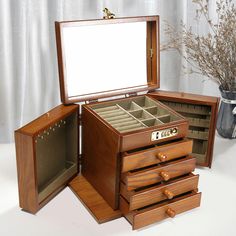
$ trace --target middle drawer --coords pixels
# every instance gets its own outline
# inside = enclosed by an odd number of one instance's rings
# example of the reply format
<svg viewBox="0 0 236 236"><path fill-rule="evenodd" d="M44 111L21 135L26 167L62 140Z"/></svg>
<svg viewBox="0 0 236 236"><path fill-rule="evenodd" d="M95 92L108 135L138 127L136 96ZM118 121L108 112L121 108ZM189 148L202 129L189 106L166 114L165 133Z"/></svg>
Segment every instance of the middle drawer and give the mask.
<svg viewBox="0 0 236 236"><path fill-rule="evenodd" d="M146 189L128 191L124 183L121 182L120 190L120 194L129 202L129 211L130 211L155 203L162 201L166 199L171 199L179 195L193 190L197 190L198 186L199 175L195 175L191 173L190 174L183 176L173 180L169 181L166 183L161 183L154 186L145 188Z"/></svg>
<svg viewBox="0 0 236 236"><path fill-rule="evenodd" d="M158 165L139 170L134 171L130 171L122 174L121 177L122 182L126 185L127 190L133 190L142 187L150 185L163 181L167 181L176 177L184 175L194 171L196 164L196 158L189 156L172 161L170 161L161 165Z"/></svg>

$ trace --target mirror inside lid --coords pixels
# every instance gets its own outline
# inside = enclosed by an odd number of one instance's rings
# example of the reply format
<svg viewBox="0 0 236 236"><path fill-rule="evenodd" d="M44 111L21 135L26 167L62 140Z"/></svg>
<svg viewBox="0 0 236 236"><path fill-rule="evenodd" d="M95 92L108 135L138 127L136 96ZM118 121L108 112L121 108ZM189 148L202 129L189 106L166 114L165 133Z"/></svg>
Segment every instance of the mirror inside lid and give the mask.
<svg viewBox="0 0 236 236"><path fill-rule="evenodd" d="M141 91L151 90L159 87L159 40L158 36L159 28L159 20L158 16L148 16L146 17L138 17L109 19L65 22L56 22L56 33L61 96L62 102L68 104L75 102L90 100Z"/></svg>

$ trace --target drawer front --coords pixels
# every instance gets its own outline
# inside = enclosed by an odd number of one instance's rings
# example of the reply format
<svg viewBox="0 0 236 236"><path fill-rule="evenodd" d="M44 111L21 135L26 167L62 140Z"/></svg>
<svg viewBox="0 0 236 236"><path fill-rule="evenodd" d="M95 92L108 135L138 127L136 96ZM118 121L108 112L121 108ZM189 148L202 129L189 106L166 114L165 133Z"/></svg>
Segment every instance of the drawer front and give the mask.
<svg viewBox="0 0 236 236"><path fill-rule="evenodd" d="M183 138L187 136L188 128L188 123L187 119L185 119L178 121L169 123L164 125L161 125L161 127L153 127L143 131L142 130L134 132L129 132L125 134L122 135L121 144L121 150L119 151L123 152L131 150L138 148L157 144L158 143L162 143L166 141L175 140L181 138ZM153 132L169 129L171 129L171 128L175 128L179 129L177 135L162 139L157 139L159 140L152 141L152 136Z"/></svg>
<svg viewBox="0 0 236 236"><path fill-rule="evenodd" d="M126 201L121 197L120 200L120 207L122 212L130 223L132 224L133 228L133 229L137 229L165 219L170 217L172 218L177 214L187 211L200 206L201 197L201 193L197 193L193 192L194 193L187 194L184 196L171 200L170 200L165 203L159 204L139 210L137 210L130 212L128 210L128 205Z"/></svg>
<svg viewBox="0 0 236 236"><path fill-rule="evenodd" d="M196 164L196 159L193 157L189 156L178 160L163 164L164 165L148 168L146 169L133 172L127 172L123 174L122 175L122 181L126 184L127 188L127 190L131 190L145 186L146 186L157 183L161 181L167 181L171 179L191 172L194 171Z"/></svg>
<svg viewBox="0 0 236 236"><path fill-rule="evenodd" d="M121 188L120 192L123 197L129 202L129 211L133 210L149 205L168 199L171 199L181 194L195 190L199 187L198 186L199 175L196 175L190 174L187 176L178 178L178 179L161 184L160 185L143 190L137 191L128 191L125 185L126 184L121 183Z"/></svg>
<svg viewBox="0 0 236 236"><path fill-rule="evenodd" d="M185 139L177 142L173 142L165 145L153 147L146 150L140 151L130 154L125 154L122 159L122 172L126 172L132 170L144 167L162 162L168 161L182 156L185 156L192 152L192 140Z"/></svg>

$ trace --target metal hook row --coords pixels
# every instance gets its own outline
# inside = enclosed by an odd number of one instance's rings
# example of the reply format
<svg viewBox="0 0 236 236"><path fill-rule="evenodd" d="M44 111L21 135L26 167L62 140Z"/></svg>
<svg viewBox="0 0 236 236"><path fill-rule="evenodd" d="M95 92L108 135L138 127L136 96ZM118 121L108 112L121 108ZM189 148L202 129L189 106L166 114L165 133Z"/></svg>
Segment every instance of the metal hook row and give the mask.
<svg viewBox="0 0 236 236"><path fill-rule="evenodd" d="M66 121L64 120L59 120L61 121L57 122L52 126L51 126L46 130L45 130L40 134L38 134L35 140L35 143L37 143L37 140L40 139L44 139L45 136L49 136L50 134L51 133L57 131L55 130L65 125L66 123Z"/></svg>

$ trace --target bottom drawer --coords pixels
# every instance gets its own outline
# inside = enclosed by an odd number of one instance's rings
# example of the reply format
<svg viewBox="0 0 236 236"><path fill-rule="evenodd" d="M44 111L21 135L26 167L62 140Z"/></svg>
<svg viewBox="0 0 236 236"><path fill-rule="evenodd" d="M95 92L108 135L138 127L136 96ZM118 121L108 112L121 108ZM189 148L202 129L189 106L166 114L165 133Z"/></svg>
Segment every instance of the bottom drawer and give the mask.
<svg viewBox="0 0 236 236"><path fill-rule="evenodd" d="M175 198L171 200L166 200L160 203L132 211L129 211L129 205L127 201L122 197L120 197L120 209L123 214L126 218L132 225L133 229L137 229L162 220L166 218L171 217L173 218L176 214L180 214L181 213L200 206L201 194L202 193L197 193L193 191L194 192L191 192Z"/></svg>

